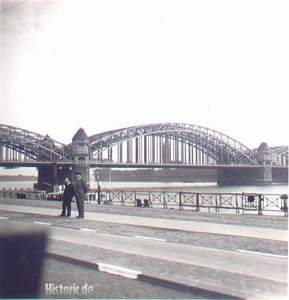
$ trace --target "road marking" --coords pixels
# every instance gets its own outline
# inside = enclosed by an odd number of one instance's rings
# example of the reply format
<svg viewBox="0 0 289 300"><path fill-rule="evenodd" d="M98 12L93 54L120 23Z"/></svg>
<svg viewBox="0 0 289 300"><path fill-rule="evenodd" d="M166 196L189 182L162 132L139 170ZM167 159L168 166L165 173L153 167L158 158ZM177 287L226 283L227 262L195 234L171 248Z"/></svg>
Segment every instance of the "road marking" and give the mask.
<svg viewBox="0 0 289 300"><path fill-rule="evenodd" d="M51 225L51 223L41 222L37 221L33 221L33 223L38 224L45 225L49 225L47 226Z"/></svg>
<svg viewBox="0 0 289 300"><path fill-rule="evenodd" d="M6 217L0 217L0 219L8 220L10 218Z"/></svg>
<svg viewBox="0 0 289 300"><path fill-rule="evenodd" d="M138 275L142 274L142 272L134 270L121 267L113 265L111 265L103 263L97 263L99 271L106 272L112 274L118 275L129 278L133 279L137 279L138 277Z"/></svg>
<svg viewBox="0 0 289 300"><path fill-rule="evenodd" d="M146 236L134 235L135 238L139 238L143 239L152 240L165 242L168 240L164 239L151 237Z"/></svg>
<svg viewBox="0 0 289 300"><path fill-rule="evenodd" d="M275 257L279 258L288 259L288 256L278 255L276 254L266 253L254 251L245 250L239 249L238 252L241 253L250 254L259 255L268 256Z"/></svg>
<svg viewBox="0 0 289 300"><path fill-rule="evenodd" d="M86 228L80 228L81 231L92 232L97 232L98 230Z"/></svg>

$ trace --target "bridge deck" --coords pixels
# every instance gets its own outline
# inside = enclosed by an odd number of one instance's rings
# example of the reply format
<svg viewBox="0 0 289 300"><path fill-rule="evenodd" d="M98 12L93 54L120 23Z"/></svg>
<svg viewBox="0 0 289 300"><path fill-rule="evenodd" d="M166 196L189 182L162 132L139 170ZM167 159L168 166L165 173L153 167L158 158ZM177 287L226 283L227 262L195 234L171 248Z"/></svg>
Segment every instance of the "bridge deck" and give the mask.
<svg viewBox="0 0 289 300"><path fill-rule="evenodd" d="M207 169L230 168L262 168L262 165L252 165L230 164L218 164L214 165L202 164L170 164L148 163L115 163L91 162L88 166L95 168L174 168L197 169ZM38 167L47 165L68 166L72 166L75 164L71 161L0 161L0 166L3 167ZM273 169L288 169L288 166L271 165Z"/></svg>

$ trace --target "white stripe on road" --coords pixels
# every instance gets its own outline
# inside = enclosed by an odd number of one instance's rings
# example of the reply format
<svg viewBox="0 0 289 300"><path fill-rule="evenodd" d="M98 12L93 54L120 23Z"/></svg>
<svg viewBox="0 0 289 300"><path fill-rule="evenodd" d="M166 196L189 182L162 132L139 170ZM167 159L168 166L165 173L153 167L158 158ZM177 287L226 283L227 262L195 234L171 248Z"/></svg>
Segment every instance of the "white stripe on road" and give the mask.
<svg viewBox="0 0 289 300"><path fill-rule="evenodd" d="M133 279L137 279L138 275L142 274L142 272L134 270L121 267L113 265L111 265L103 263L97 263L99 271L106 272L112 274L118 275L129 278Z"/></svg>
<svg viewBox="0 0 289 300"><path fill-rule="evenodd" d="M164 239L151 237L146 236L134 235L135 238L145 239L148 240L152 240L165 242L168 240Z"/></svg>
<svg viewBox="0 0 289 300"><path fill-rule="evenodd" d="M51 225L51 223L43 222L34 221L32 222L36 224L47 225Z"/></svg>
<svg viewBox="0 0 289 300"><path fill-rule="evenodd" d="M245 250L239 249L238 252L241 253L249 254L260 255L274 257L288 259L288 256L278 255L276 254L266 253L254 251Z"/></svg>
<svg viewBox="0 0 289 300"><path fill-rule="evenodd" d="M92 232L97 232L98 230L86 228L80 228L81 231Z"/></svg>
<svg viewBox="0 0 289 300"><path fill-rule="evenodd" d="M0 219L8 220L10 218L6 217L0 217Z"/></svg>

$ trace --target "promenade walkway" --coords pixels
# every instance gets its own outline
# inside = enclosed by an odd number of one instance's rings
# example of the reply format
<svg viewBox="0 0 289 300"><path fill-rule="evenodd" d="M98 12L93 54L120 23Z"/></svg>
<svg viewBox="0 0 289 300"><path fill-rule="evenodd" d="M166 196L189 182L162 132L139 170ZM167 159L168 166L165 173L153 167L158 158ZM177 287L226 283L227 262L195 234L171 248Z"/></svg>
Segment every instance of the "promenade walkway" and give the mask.
<svg viewBox="0 0 289 300"><path fill-rule="evenodd" d="M221 234L236 236L248 237L284 241L288 241L288 233L286 230L248 226L225 224L220 224L205 222L184 221L172 219L154 218L135 216L130 216L115 214L107 214L90 212L86 212L86 219L104 222L109 222L121 224L125 224L170 229L197 232ZM0 204L0 210L5 211L11 211L25 213L29 213L53 216L57 215L58 210L54 208L49 208L25 206L21 206L5 204Z"/></svg>

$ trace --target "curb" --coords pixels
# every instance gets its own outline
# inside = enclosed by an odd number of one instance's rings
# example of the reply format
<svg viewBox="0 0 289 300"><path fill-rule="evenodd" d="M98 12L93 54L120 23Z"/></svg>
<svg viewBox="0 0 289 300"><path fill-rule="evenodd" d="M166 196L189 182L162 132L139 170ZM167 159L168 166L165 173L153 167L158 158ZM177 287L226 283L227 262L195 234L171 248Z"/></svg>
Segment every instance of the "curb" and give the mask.
<svg viewBox="0 0 289 300"><path fill-rule="evenodd" d="M180 291L188 291L193 293L197 296L207 297L210 299L222 299L241 300L245 300L245 298L236 296L231 294L227 293L218 292L214 291L212 287L199 287L191 285L180 283L176 281L164 279L150 275L144 274L140 271L124 268L103 263L89 260L85 260L74 257L46 251L46 257L56 259L65 262L85 267L92 269L96 271L105 272L115 275L137 280L142 282L149 283L155 285Z"/></svg>
<svg viewBox="0 0 289 300"><path fill-rule="evenodd" d="M84 260L77 258L69 256L67 256L51 252L45 251L45 253L46 257L60 260L64 262L70 263L72 264L90 268L95 270L99 272L98 265L95 261Z"/></svg>

